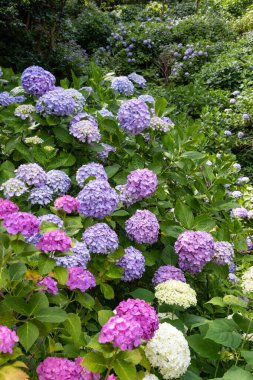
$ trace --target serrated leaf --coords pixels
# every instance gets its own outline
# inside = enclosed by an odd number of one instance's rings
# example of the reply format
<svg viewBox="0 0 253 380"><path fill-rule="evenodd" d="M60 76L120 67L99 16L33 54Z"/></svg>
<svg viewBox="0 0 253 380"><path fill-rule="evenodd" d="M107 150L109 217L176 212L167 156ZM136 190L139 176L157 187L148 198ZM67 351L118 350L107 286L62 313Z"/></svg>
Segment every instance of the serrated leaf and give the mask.
<svg viewBox="0 0 253 380"><path fill-rule="evenodd" d="M81 321L79 316L75 314L71 313L70 312L67 316L67 318L64 323L64 325L67 331L73 340L73 341L77 345L80 340L82 330L81 327Z"/></svg>
<svg viewBox="0 0 253 380"><path fill-rule="evenodd" d="M223 307L225 306L225 303L224 303L222 298L220 297L213 297L213 298L205 303L210 304Z"/></svg>
<svg viewBox="0 0 253 380"><path fill-rule="evenodd" d="M100 286L101 291L105 298L108 299L113 299L114 297L114 291L112 287L108 284L102 283Z"/></svg>
<svg viewBox="0 0 253 380"><path fill-rule="evenodd" d="M219 353L220 345L208 339L204 339L200 334L193 334L195 335L188 336L187 339L188 342L190 347L200 356L204 358L207 358L215 360L219 358Z"/></svg>
<svg viewBox="0 0 253 380"><path fill-rule="evenodd" d="M179 201L177 201L175 207L175 215L177 219L184 228L191 229L194 223L194 217L190 207L187 205Z"/></svg>
<svg viewBox="0 0 253 380"><path fill-rule="evenodd" d="M233 320L221 319L217 319L213 321L209 324L209 325L205 338L210 339L215 342L219 344L221 344L227 347L236 348L241 344L242 338L240 334L236 331L236 325L234 321Z"/></svg>

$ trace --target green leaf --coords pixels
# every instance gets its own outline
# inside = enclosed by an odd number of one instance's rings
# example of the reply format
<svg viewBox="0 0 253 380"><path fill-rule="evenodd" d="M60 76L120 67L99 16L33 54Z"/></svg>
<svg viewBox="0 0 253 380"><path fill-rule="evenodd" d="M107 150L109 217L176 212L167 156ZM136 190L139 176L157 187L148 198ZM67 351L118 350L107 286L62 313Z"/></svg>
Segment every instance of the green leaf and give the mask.
<svg viewBox="0 0 253 380"><path fill-rule="evenodd" d="M114 292L113 288L110 285L103 283L100 285L100 289L102 293L106 299L113 299L114 297Z"/></svg>
<svg viewBox="0 0 253 380"><path fill-rule="evenodd" d="M88 309L92 310L95 304L95 301L93 297L92 297L87 293L80 293L76 294L76 301L78 302L84 307Z"/></svg>
<svg viewBox="0 0 253 380"><path fill-rule="evenodd" d="M76 158L72 153L62 152L56 157L55 157L47 167L47 170L55 169L61 167L67 167L72 166L74 165L76 161Z"/></svg>
<svg viewBox="0 0 253 380"><path fill-rule="evenodd" d="M120 352L117 356L117 359L120 361L126 361L126 362L134 365L138 365L141 361L142 360L142 356L139 350L137 349L135 349L131 351L124 351Z"/></svg>
<svg viewBox="0 0 253 380"><path fill-rule="evenodd" d="M223 307L225 306L225 303L224 303L222 298L220 297L213 297L212 299L205 303L210 304Z"/></svg>
<svg viewBox="0 0 253 380"><path fill-rule="evenodd" d="M128 216L129 214L130 213L124 210L117 210L119 211L115 211L115 212L110 215L112 216Z"/></svg>
<svg viewBox="0 0 253 380"><path fill-rule="evenodd" d="M201 380L203 379L194 373L190 371L188 371L182 376L182 380Z"/></svg>
<svg viewBox="0 0 253 380"><path fill-rule="evenodd" d="M65 285L68 279L68 270L65 268L59 266L54 268L54 275L57 280L61 285Z"/></svg>
<svg viewBox="0 0 253 380"><path fill-rule="evenodd" d="M49 307L38 310L34 315L39 321L44 322L59 323L64 322L67 318L67 314L65 311L58 307Z"/></svg>
<svg viewBox="0 0 253 380"><path fill-rule="evenodd" d="M195 218L194 223L192 227L193 228L196 230L208 231L208 232L212 230L215 227L216 221L211 218L209 217L211 216L204 214L206 215L199 215Z"/></svg>
<svg viewBox="0 0 253 380"><path fill-rule="evenodd" d="M121 279L123 274L123 268L122 268L118 266L114 266L110 268L109 269L105 274L108 278L113 279Z"/></svg>
<svg viewBox="0 0 253 380"><path fill-rule="evenodd" d="M50 273L56 265L55 260L45 255L41 254L39 257L38 270L40 275L44 275Z"/></svg>
<svg viewBox="0 0 253 380"><path fill-rule="evenodd" d="M239 306L245 308L247 308L248 305L247 302L233 295L227 295L223 297L223 300L224 304L232 306Z"/></svg>
<svg viewBox="0 0 253 380"><path fill-rule="evenodd" d="M81 326L81 321L79 316L75 314L71 313L70 313L68 314L67 315L67 319L65 320L64 325L67 331L73 340L73 341L77 345L80 340L81 335L82 331Z"/></svg>
<svg viewBox="0 0 253 380"><path fill-rule="evenodd" d="M155 102L155 114L158 116L162 116L167 106L168 102L165 98L158 98Z"/></svg>
<svg viewBox="0 0 253 380"><path fill-rule="evenodd" d="M103 326L110 318L114 316L114 313L110 310L101 310L99 311L98 312L98 321L101 326Z"/></svg>
<svg viewBox="0 0 253 380"><path fill-rule="evenodd" d="M20 314L25 315L29 315L28 308L28 306L23 299L23 298L20 297L10 296L7 295L4 302L5 303L14 311Z"/></svg>
<svg viewBox="0 0 253 380"><path fill-rule="evenodd" d="M242 349L241 354L248 364L250 364L253 368L253 351L249 351L243 350Z"/></svg>
<svg viewBox="0 0 253 380"><path fill-rule="evenodd" d="M24 348L27 353L31 347L35 342L39 336L39 329L33 323L29 321L30 322L26 322L17 329L17 334L19 338L21 344Z"/></svg>
<svg viewBox="0 0 253 380"><path fill-rule="evenodd" d="M9 270L10 280L13 281L21 280L26 272L27 268L25 264L21 262L17 263L15 263L11 265L10 264Z"/></svg>
<svg viewBox="0 0 253 380"><path fill-rule="evenodd" d="M116 359L113 368L120 380L134 380L136 376L136 370L135 366L126 362L127 361L119 360L117 357Z"/></svg>
<svg viewBox="0 0 253 380"><path fill-rule="evenodd" d="M91 352L86 355L85 355L82 365L90 371L94 372L95 373L101 373L105 371L108 367L108 360L104 358L103 354L98 352Z"/></svg>
<svg viewBox="0 0 253 380"><path fill-rule="evenodd" d="M247 334L252 334L253 332L253 320L250 320L244 317L237 313L233 315L233 319L235 323L239 326L242 331Z"/></svg>
<svg viewBox="0 0 253 380"><path fill-rule="evenodd" d="M108 179L112 178L119 170L122 167L118 164L113 164L115 165L105 167L105 169Z"/></svg>
<svg viewBox="0 0 253 380"><path fill-rule="evenodd" d="M183 152L181 156L185 158L191 159L194 160L200 160L205 158L206 157L205 154L195 151L186 151L184 152Z"/></svg>
<svg viewBox="0 0 253 380"><path fill-rule="evenodd" d="M240 334L236 331L236 325L234 321L233 320L221 319L216 319L210 323L205 338L210 339L215 342L219 344L221 344L227 347L236 348L241 344L242 338Z"/></svg>
<svg viewBox="0 0 253 380"><path fill-rule="evenodd" d="M39 309L46 308L49 306L49 302L46 295L44 293L40 292L33 294L28 304L28 309L29 315L35 315Z"/></svg>
<svg viewBox="0 0 253 380"><path fill-rule="evenodd" d="M153 293L147 289L139 288L133 291L134 292L129 293L133 298L137 299L141 299L151 303L154 299L155 298L154 293Z"/></svg>
<svg viewBox="0 0 253 380"><path fill-rule="evenodd" d="M249 374L251 373L242 369L243 368L233 366L226 372L222 378L222 380L253 380L253 375ZM210 379L213 380L221 380L221 378L217 378L215 379Z"/></svg>
<svg viewBox="0 0 253 380"><path fill-rule="evenodd" d="M59 228L55 223L44 221L42 221L40 225L40 232L42 235L47 232L59 229Z"/></svg>
<svg viewBox="0 0 253 380"><path fill-rule="evenodd" d="M188 336L187 339L188 342L190 347L200 356L204 358L207 358L215 360L219 358L219 353L220 345L211 340L207 339L205 339L199 334L193 334L195 335Z"/></svg>
<svg viewBox="0 0 253 380"><path fill-rule="evenodd" d="M183 226L184 227L188 229L192 228L192 227L194 223L194 217L192 212L189 206L186 205L179 201L177 201L175 207L175 215L177 219Z"/></svg>
<svg viewBox="0 0 253 380"><path fill-rule="evenodd" d="M72 138L68 131L61 127L61 126L57 126L53 128L53 131L58 140L59 140L65 143L70 143L72 142Z"/></svg>

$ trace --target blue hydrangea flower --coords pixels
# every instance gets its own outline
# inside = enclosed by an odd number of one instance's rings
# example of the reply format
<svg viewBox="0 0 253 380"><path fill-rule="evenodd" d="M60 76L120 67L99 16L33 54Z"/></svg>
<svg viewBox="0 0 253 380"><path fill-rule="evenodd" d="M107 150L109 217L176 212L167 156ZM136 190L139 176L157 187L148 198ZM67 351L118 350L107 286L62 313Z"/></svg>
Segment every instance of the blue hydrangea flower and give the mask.
<svg viewBox="0 0 253 380"><path fill-rule="evenodd" d="M118 119L120 123L120 127L129 134L134 135L141 133L146 128L149 126L151 118L150 113L147 106L145 102L140 99L135 98L125 102L119 109L118 114Z"/></svg>
<svg viewBox="0 0 253 380"><path fill-rule="evenodd" d="M123 275L122 280L128 282L141 278L145 270L145 259L142 253L138 250L131 246L127 248L126 247L124 256L122 257L118 260L116 262L117 265L123 268Z"/></svg>
<svg viewBox="0 0 253 380"><path fill-rule="evenodd" d="M118 247L119 242L117 234L105 223L98 223L86 229L83 234L82 239L87 246L90 252L100 254L106 254L114 252Z"/></svg>
<svg viewBox="0 0 253 380"><path fill-rule="evenodd" d="M155 104L155 100L154 100L153 96L147 94L145 95L140 95L138 98L142 100L146 103L150 103L149 104L153 105Z"/></svg>
<svg viewBox="0 0 253 380"><path fill-rule="evenodd" d="M62 195L67 193L71 185L71 181L67 174L64 172L60 170L52 170L47 173L46 178L46 185L52 189L53 193L58 195Z"/></svg>
<svg viewBox="0 0 253 380"><path fill-rule="evenodd" d="M38 243L42 236L41 234L37 234L33 235L29 237L25 237L25 242L31 244L36 245Z"/></svg>
<svg viewBox="0 0 253 380"><path fill-rule="evenodd" d="M35 163L31 163L33 164L23 164L18 167L15 171L16 177L20 180L24 182L28 185L39 187L44 186L46 182L46 178L47 174L46 173L41 166Z"/></svg>
<svg viewBox="0 0 253 380"><path fill-rule="evenodd" d="M43 206L49 204L52 200L53 191L47 186L42 186L44 187L36 188L32 189L31 191L28 199L32 205L36 205L37 204Z"/></svg>
<svg viewBox="0 0 253 380"><path fill-rule="evenodd" d="M116 92L120 94L128 96L133 94L134 90L134 86L130 80L125 76L119 76L121 77L117 77L112 80L111 88Z"/></svg>
<svg viewBox="0 0 253 380"><path fill-rule="evenodd" d="M139 87L144 88L146 84L146 81L144 77L134 72L130 74L129 73L128 77L131 81L137 84L138 84Z"/></svg>
<svg viewBox="0 0 253 380"><path fill-rule="evenodd" d="M105 162L107 159L110 152L115 152L116 150L117 149L112 146L108 144L102 143L103 150L97 153L97 158L101 160L103 162Z"/></svg>
<svg viewBox="0 0 253 380"><path fill-rule="evenodd" d="M90 254L85 244L81 242L77 242L71 250L71 252L74 254L62 257L55 257L56 265L58 266L62 266L68 268L75 266L86 268L88 263L90 259Z"/></svg>
<svg viewBox="0 0 253 380"><path fill-rule="evenodd" d="M65 91L67 90L60 89L56 89L46 93L37 100L36 105L36 112L44 116L50 115L61 116L67 116L71 115L74 111L76 105L75 102L70 94Z"/></svg>
<svg viewBox="0 0 253 380"><path fill-rule="evenodd" d="M54 214L47 214L43 215L39 217L38 218L41 223L44 221L46 222L50 222L53 223L58 226L58 228L62 229L63 227L63 220L61 218Z"/></svg>
<svg viewBox="0 0 253 380"><path fill-rule="evenodd" d="M28 191L28 189L25 184L25 183L20 180L16 178L12 178L1 184L0 190L2 190L5 197L6 198L8 199L15 196L19 196L18 197L22 195Z"/></svg>
<svg viewBox="0 0 253 380"><path fill-rule="evenodd" d="M88 177L95 177L95 179L100 180L107 180L107 175L104 169L103 165L97 163L91 162L93 163L86 164L79 168L76 174L76 178L77 182L80 187L83 187L85 182Z"/></svg>
<svg viewBox="0 0 253 380"><path fill-rule="evenodd" d="M113 113L105 108L103 108L97 112L99 113L99 114L104 117L114 117Z"/></svg>
<svg viewBox="0 0 253 380"><path fill-rule="evenodd" d="M21 79L22 85L26 92L31 95L40 96L53 89L55 85L55 79L54 75L49 72L38 66L31 66L24 70L24 71L21 76Z"/></svg>
<svg viewBox="0 0 253 380"><path fill-rule="evenodd" d="M21 103L27 99L23 96L14 96L10 95L10 93L6 91L5 91L1 93L0 94L0 106L5 106L5 107L10 105L13 104L17 103Z"/></svg>
<svg viewBox="0 0 253 380"><path fill-rule="evenodd" d="M82 120L86 120L90 121L93 125L94 127L98 128L98 125L96 119L92 116L85 112L81 112L81 113L76 114L70 122L70 126L71 126Z"/></svg>
<svg viewBox="0 0 253 380"><path fill-rule="evenodd" d="M68 89L64 91L66 93L72 97L75 103L74 113L76 114L77 113L82 111L85 104L85 100L83 96L80 92L75 89Z"/></svg>

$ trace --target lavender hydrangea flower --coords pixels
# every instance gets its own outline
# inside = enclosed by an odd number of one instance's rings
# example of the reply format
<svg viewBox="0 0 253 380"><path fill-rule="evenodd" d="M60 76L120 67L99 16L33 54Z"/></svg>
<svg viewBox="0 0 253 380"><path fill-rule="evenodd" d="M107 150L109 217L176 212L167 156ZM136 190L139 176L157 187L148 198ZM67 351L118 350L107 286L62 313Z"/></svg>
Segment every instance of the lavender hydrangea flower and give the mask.
<svg viewBox="0 0 253 380"><path fill-rule="evenodd" d="M240 137L240 139L244 137L244 132L238 132L237 135L239 139Z"/></svg>
<svg viewBox="0 0 253 380"><path fill-rule="evenodd" d="M103 165L96 163L93 162L82 166L77 170L76 177L77 182L80 187L83 187L85 182L87 178L91 177L95 177L95 179L99 180L103 180L107 181L107 175L104 169Z"/></svg>
<svg viewBox="0 0 253 380"><path fill-rule="evenodd" d="M39 249L44 252L60 251L63 252L69 250L71 247L71 240L64 231L57 230L53 230L53 231L46 232L41 238L36 246Z"/></svg>
<svg viewBox="0 0 253 380"><path fill-rule="evenodd" d="M52 294L56 295L58 292L57 281L56 281L50 276L46 276L48 277L45 277L41 280L36 283L40 286L42 286L42 289L39 290L40 292Z"/></svg>
<svg viewBox="0 0 253 380"><path fill-rule="evenodd" d="M52 200L53 193L51 189L47 186L42 186L44 187L32 189L28 198L28 199L32 205L39 205L43 206L49 204Z"/></svg>
<svg viewBox="0 0 253 380"><path fill-rule="evenodd" d="M82 111L85 104L85 100L83 96L78 90L74 89L70 88L72 89L66 89L65 92L66 93L71 96L75 103L74 112L75 114Z"/></svg>
<svg viewBox="0 0 253 380"><path fill-rule="evenodd" d="M105 162L107 159L110 152L115 152L116 150L117 149L112 146L108 144L102 143L103 150L97 153L97 158L101 160L103 162Z"/></svg>
<svg viewBox="0 0 253 380"><path fill-rule="evenodd" d="M187 271L192 274L200 273L207 262L211 261L213 255L214 247L214 242L213 238L209 233L202 231L192 231L188 230L179 235L175 244L175 250L179 257L179 267L183 270Z"/></svg>
<svg viewBox="0 0 253 380"><path fill-rule="evenodd" d="M25 183L20 180L15 178L12 178L1 184L0 190L2 190L4 195L7 199L11 198L15 196L20 196L27 192L28 190L25 184Z"/></svg>
<svg viewBox="0 0 253 380"><path fill-rule="evenodd" d="M39 229L40 223L38 219L33 215L29 213L23 212L15 212L10 215L4 219L3 225L6 229L9 234L14 235L20 233L25 237L30 237L38 233L39 233Z"/></svg>
<svg viewBox="0 0 253 380"><path fill-rule="evenodd" d="M85 112L83 112L75 115L70 122L70 126L71 126L76 123L83 120L87 120L91 122L94 126L98 128L98 125L96 119L92 116Z"/></svg>
<svg viewBox="0 0 253 380"><path fill-rule="evenodd" d="M172 120L168 117L162 117L161 119L167 122L171 127L175 125L174 124Z"/></svg>
<svg viewBox="0 0 253 380"><path fill-rule="evenodd" d="M146 81L144 77L134 72L130 74L129 73L128 77L131 81L137 84L140 88L144 88L146 84Z"/></svg>
<svg viewBox="0 0 253 380"><path fill-rule="evenodd" d="M231 243L224 241L219 241L214 243L214 251L212 259L214 262L220 265L224 265L229 264L232 260L234 256L234 251L233 246Z"/></svg>
<svg viewBox="0 0 253 380"><path fill-rule="evenodd" d="M8 215L19 211L19 207L14 203L12 201L6 200L2 198L0 198L0 219L4 219L4 218L8 217Z"/></svg>
<svg viewBox="0 0 253 380"><path fill-rule="evenodd" d="M65 194L69 189L71 185L71 181L67 174L64 172L60 170L50 170L46 175L46 185L52 190L54 194L61 195Z"/></svg>
<svg viewBox="0 0 253 380"><path fill-rule="evenodd" d="M148 103L152 105L156 104L155 103L155 101L153 97L153 96L146 94L144 95L140 95L138 98L142 100L146 103Z"/></svg>
<svg viewBox="0 0 253 380"><path fill-rule="evenodd" d="M82 235L82 239L87 246L90 252L100 254L106 254L114 252L118 248L119 242L117 234L105 223L99 223L87 228Z"/></svg>
<svg viewBox="0 0 253 380"><path fill-rule="evenodd" d="M82 255L83 259L85 258L86 262L87 263L90 259L90 253L85 243L83 242L76 242L74 246L71 250L71 252L75 255Z"/></svg>
<svg viewBox="0 0 253 380"><path fill-rule="evenodd" d="M27 237L25 237L25 241L26 243L36 245L38 243L42 236L40 233L35 233L34 235Z"/></svg>
<svg viewBox="0 0 253 380"><path fill-rule="evenodd" d="M12 96L9 92L5 91L1 93L0 94L0 106L2 106L6 107L12 104L19 103L21 103L26 100L26 98L22 96Z"/></svg>
<svg viewBox="0 0 253 380"><path fill-rule="evenodd" d="M30 118L31 118L31 113L35 112L35 107L33 105L29 104L24 104L19 106L15 109L14 114L16 117L20 117L23 120Z"/></svg>
<svg viewBox="0 0 253 380"><path fill-rule="evenodd" d="M24 182L28 185L38 187L45 185L46 181L46 173L41 166L35 163L31 163L33 164L25 164L21 165L15 170L16 178Z"/></svg>
<svg viewBox="0 0 253 380"><path fill-rule="evenodd" d="M231 131L227 130L225 130L224 133L225 136L231 136L232 135Z"/></svg>
<svg viewBox="0 0 253 380"><path fill-rule="evenodd" d="M250 116L247 114L243 114L242 116L244 120L250 120Z"/></svg>
<svg viewBox="0 0 253 380"><path fill-rule="evenodd" d="M38 217L38 218L41 224L43 222L47 222L54 223L58 228L62 229L63 227L63 220L61 218L54 214L47 214L43 215Z"/></svg>
<svg viewBox="0 0 253 380"><path fill-rule="evenodd" d="M133 171L128 175L127 180L127 188L128 192L131 196L132 199L136 202L142 199L152 196L155 191L158 182L156 174L152 171L148 169L138 169Z"/></svg>
<svg viewBox="0 0 253 380"><path fill-rule="evenodd" d="M240 191L233 191L233 193L232 191L230 195L235 198L241 198L242 196L242 192Z"/></svg>
<svg viewBox="0 0 253 380"><path fill-rule="evenodd" d="M66 92L66 90L59 89L55 89L46 93L37 100L36 105L36 112L40 114L44 117L48 115L61 116L69 116L74 112L76 104L71 95Z"/></svg>
<svg viewBox="0 0 253 380"><path fill-rule="evenodd" d="M104 117L114 117L113 113L107 109L106 108L102 108L102 109L98 111L99 114Z"/></svg>
<svg viewBox="0 0 253 380"><path fill-rule="evenodd" d="M123 185L119 185L115 188L119 193L119 199L122 203L128 207L134 203L135 203L135 201L132 197L132 195L130 191L128 189L127 184Z"/></svg>
<svg viewBox="0 0 253 380"><path fill-rule="evenodd" d="M132 95L134 91L134 87L131 81L125 76L119 76L121 77L117 77L112 80L111 88L116 92L127 96Z"/></svg>
<svg viewBox="0 0 253 380"><path fill-rule="evenodd" d="M239 185L241 185L249 182L250 181L249 177L240 177L238 178L236 183Z"/></svg>
<svg viewBox="0 0 253 380"><path fill-rule="evenodd" d="M115 190L111 188L108 182L99 180L93 180L88 183L78 195L77 198L80 203L80 213L85 216L88 216L100 219L103 219L106 215L110 215L116 208L119 202L118 196Z"/></svg>
<svg viewBox="0 0 253 380"><path fill-rule="evenodd" d="M40 96L51 90L53 90L55 83L55 77L49 72L38 66L31 66L24 70L24 71L21 76L21 79L22 85L26 92L31 95Z"/></svg>
<svg viewBox="0 0 253 380"><path fill-rule="evenodd" d="M242 170L241 169L241 165L239 163L235 163L234 165L233 163L233 168L234 168L238 171Z"/></svg>
<svg viewBox="0 0 253 380"><path fill-rule="evenodd" d="M69 133L75 137L80 141L84 143L85 141L89 144L93 143L94 142L99 142L101 138L100 132L98 128L94 126L94 125L91 121L87 120L82 120L72 125L71 125L69 129Z"/></svg>
<svg viewBox="0 0 253 380"><path fill-rule="evenodd" d="M231 213L231 217L237 218L241 218L244 219L248 217L248 213L247 209L246 209L243 207L238 207L240 208L236 208L232 209Z"/></svg>
<svg viewBox="0 0 253 380"><path fill-rule="evenodd" d="M55 257L56 265L58 266L62 266L67 268L74 267L81 267L85 269L86 269L88 261L90 260L90 254L85 244L86 243L77 242L73 248L71 249L72 255L68 255L63 257Z"/></svg>
<svg viewBox="0 0 253 380"><path fill-rule="evenodd" d="M137 210L134 215L127 220L125 224L126 233L129 238L140 244L151 244L155 243L158 239L159 231L159 224L155 214L147 210Z"/></svg>
<svg viewBox="0 0 253 380"><path fill-rule="evenodd" d="M170 130L171 124L167 123L166 121L161 118L157 116L153 116L151 119L150 124L150 128L154 130L166 133L167 132Z"/></svg>
<svg viewBox="0 0 253 380"><path fill-rule="evenodd" d="M72 267L68 269L68 279L66 283L66 286L71 290L78 289L84 292L89 289L96 286L96 282L94 277L92 273L87 270L80 267Z"/></svg>
<svg viewBox="0 0 253 380"><path fill-rule="evenodd" d="M122 280L126 282L134 281L135 280L141 278L143 274L145 271L145 258L142 253L138 250L131 246L127 248L126 247L124 256L120 258L120 259L116 261L116 264L122 268L123 268L123 273Z"/></svg>
<svg viewBox="0 0 253 380"><path fill-rule="evenodd" d="M152 280L154 286L156 286L161 283L170 280L176 280L184 282L186 282L185 276L184 275L181 269L175 267L171 265L165 265L167 266L162 266L157 269Z"/></svg>
<svg viewBox="0 0 253 380"><path fill-rule="evenodd" d="M231 273L229 273L228 278L231 283L238 283L239 279L238 278L235 274Z"/></svg>
<svg viewBox="0 0 253 380"><path fill-rule="evenodd" d="M15 343L19 341L19 337L17 336L15 331L13 331L7 327L2 325L0 325L0 352L4 353L5 354L7 353L12 354Z"/></svg>
<svg viewBox="0 0 253 380"><path fill-rule="evenodd" d="M120 123L120 127L126 132L132 135L135 135L140 133L149 126L151 117L147 106L145 102L140 99L132 99L127 101L119 108L118 115L118 119Z"/></svg>
<svg viewBox="0 0 253 380"><path fill-rule="evenodd" d="M248 251L252 251L253 249L253 236L247 236L246 240Z"/></svg>

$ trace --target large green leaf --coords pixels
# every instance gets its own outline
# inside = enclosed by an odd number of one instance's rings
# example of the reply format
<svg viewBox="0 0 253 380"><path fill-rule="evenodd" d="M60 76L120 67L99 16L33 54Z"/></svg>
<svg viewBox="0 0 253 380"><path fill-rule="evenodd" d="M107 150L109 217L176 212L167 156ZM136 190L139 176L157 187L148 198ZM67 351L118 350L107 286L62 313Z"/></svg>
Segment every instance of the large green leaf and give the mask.
<svg viewBox="0 0 253 380"><path fill-rule="evenodd" d="M154 293L146 289L140 288L137 289L133 291L134 292L129 293L133 298L137 299L141 299L146 301L147 302L152 302L154 299L155 298Z"/></svg>
<svg viewBox="0 0 253 380"><path fill-rule="evenodd" d="M253 367L253 351L249 351L243 350L241 352L241 356L245 359L248 364L252 366L250 367Z"/></svg>
<svg viewBox="0 0 253 380"><path fill-rule="evenodd" d="M28 304L28 309L29 315L35 315L39 309L46 308L49 306L49 302L46 295L44 293L40 292L33 294Z"/></svg>
<svg viewBox="0 0 253 380"><path fill-rule="evenodd" d="M17 263L15 263L11 265L10 264L9 270L10 280L13 281L21 280L21 279L24 275L26 272L27 268L25 264L21 262Z"/></svg>
<svg viewBox="0 0 253 380"><path fill-rule="evenodd" d="M82 333L81 325L81 321L79 316L75 314L71 313L69 313L68 315L67 313L67 318L64 323L64 325L67 331L73 340L73 341L76 345L80 341L81 331Z"/></svg>
<svg viewBox="0 0 253 380"><path fill-rule="evenodd" d="M39 321L44 322L59 323L64 322L67 318L67 314L65 311L58 307L46 307L48 308L44 308L37 311L36 312L35 316Z"/></svg>
<svg viewBox="0 0 253 380"><path fill-rule="evenodd" d="M175 207L175 215L177 219L180 223L184 227L188 229L192 228L192 227L194 223L194 217L192 212L189 206L186 205L179 201L177 201Z"/></svg>
<svg viewBox="0 0 253 380"><path fill-rule="evenodd" d="M28 306L22 297L9 296L7 295L4 302L14 311L20 314L25 315L29 315L29 310Z"/></svg>
<svg viewBox="0 0 253 380"><path fill-rule="evenodd" d="M27 353L31 347L37 339L39 336L39 329L33 323L29 321L30 322L26 322L17 329L17 334L19 338L21 344L24 348Z"/></svg>
<svg viewBox="0 0 253 380"><path fill-rule="evenodd" d="M110 310L101 310L99 311L98 312L98 320L100 325L103 326L113 315L114 317L114 313Z"/></svg>
<svg viewBox="0 0 253 380"><path fill-rule="evenodd" d="M253 333L253 320L249 320L248 318L244 317L237 313L233 315L233 319L234 321L240 328L244 333L249 334Z"/></svg>
<svg viewBox="0 0 253 380"><path fill-rule="evenodd" d="M134 365L130 364L123 360L116 358L113 368L120 380L134 380L136 376L136 369Z"/></svg>
<svg viewBox="0 0 253 380"><path fill-rule="evenodd" d="M233 366L226 372L222 378L210 379L213 380L249 380L253 380L253 375L249 372L239 367Z"/></svg>
<svg viewBox="0 0 253 380"><path fill-rule="evenodd" d="M105 298L108 299L113 299L114 297L114 291L112 287L108 284L102 283L100 286L101 291Z"/></svg>
<svg viewBox="0 0 253 380"><path fill-rule="evenodd" d="M207 333L205 337L206 339L210 339L215 342L219 344L221 344L227 347L236 348L241 344L242 338L240 334L236 331L236 327L237 327L233 320L221 319L216 319L209 324L209 327Z"/></svg>
<svg viewBox="0 0 253 380"><path fill-rule="evenodd" d="M205 358L214 359L214 360L219 358L219 353L220 345L208 339L204 339L200 334L193 334L195 335L188 336L187 339L188 342L190 347L200 356Z"/></svg>
<svg viewBox="0 0 253 380"><path fill-rule="evenodd" d="M108 360L104 358L103 354L98 352L91 352L86 355L85 355L82 365L89 370L95 373L101 373L105 371L108 367Z"/></svg>

